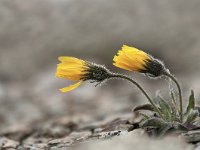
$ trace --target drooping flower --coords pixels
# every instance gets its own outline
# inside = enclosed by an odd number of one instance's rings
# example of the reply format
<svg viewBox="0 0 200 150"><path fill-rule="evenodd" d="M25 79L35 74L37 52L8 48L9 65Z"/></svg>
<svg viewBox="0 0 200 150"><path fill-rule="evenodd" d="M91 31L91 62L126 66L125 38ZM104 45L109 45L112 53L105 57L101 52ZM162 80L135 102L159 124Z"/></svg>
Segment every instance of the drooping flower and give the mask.
<svg viewBox="0 0 200 150"><path fill-rule="evenodd" d="M118 51L117 55L115 55L113 61L114 61L113 65L115 65L115 66L129 71L133 71L147 74L153 77L156 77L162 75L162 73L166 71L164 64L159 60L154 58L150 55L136 48L123 45L122 49Z"/></svg>
<svg viewBox="0 0 200 150"><path fill-rule="evenodd" d="M58 58L61 63L57 65L56 77L62 78L76 82L76 83L64 88L60 89L61 92L67 92L72 90L78 87L82 84L83 81L90 80L93 82L101 83L104 80L110 77L110 71L103 66L88 62L74 57L62 56Z"/></svg>

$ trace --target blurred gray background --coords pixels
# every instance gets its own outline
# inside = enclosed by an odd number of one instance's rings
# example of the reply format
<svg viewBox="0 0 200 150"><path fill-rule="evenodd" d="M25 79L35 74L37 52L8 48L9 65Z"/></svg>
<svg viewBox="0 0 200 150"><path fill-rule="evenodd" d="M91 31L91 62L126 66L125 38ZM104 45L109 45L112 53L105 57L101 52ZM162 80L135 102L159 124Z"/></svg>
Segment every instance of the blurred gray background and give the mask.
<svg viewBox="0 0 200 150"><path fill-rule="evenodd" d="M70 82L60 79L55 78L56 65L58 62L57 57L61 55L73 56L106 65L109 69L120 72L124 71L112 66L112 59L123 44L134 46L147 52L164 61L166 65L177 77L183 86L185 101L188 97L191 88L195 89L196 95L199 99L200 85L199 72L200 66L200 0L194 0L185 1L181 0L125 0L28 0L0 0L0 112L1 130L9 126L13 126L17 124L24 124L59 116L64 116L75 120L90 121L97 120L108 115L119 114L130 111L133 106L147 102L140 92L129 83L122 81L112 81L98 88L94 88L92 84L86 83L79 88L71 92L63 94L58 91L59 88L69 85ZM168 88L166 80L159 79L153 80L135 73L129 73L135 78L144 86L148 93L153 97L156 90L161 89L166 96Z"/></svg>

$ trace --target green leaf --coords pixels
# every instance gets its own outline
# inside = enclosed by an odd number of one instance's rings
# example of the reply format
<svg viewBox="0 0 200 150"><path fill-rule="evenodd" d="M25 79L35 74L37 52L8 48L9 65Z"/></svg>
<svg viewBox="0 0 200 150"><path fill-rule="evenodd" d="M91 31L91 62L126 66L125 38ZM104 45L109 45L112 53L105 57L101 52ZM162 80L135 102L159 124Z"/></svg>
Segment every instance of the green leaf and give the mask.
<svg viewBox="0 0 200 150"><path fill-rule="evenodd" d="M199 114L198 110L190 110L189 114L188 112L187 115L184 116L184 123L190 123L195 120L198 116Z"/></svg>
<svg viewBox="0 0 200 150"><path fill-rule="evenodd" d="M177 105L177 96L178 98L177 94L179 94L174 92L176 91L172 90L170 93L171 97L172 107L171 105L173 115L172 116L172 120L174 120L176 118L177 114L180 114L180 110L178 106Z"/></svg>
<svg viewBox="0 0 200 150"><path fill-rule="evenodd" d="M163 114L165 119L169 121L171 121L173 113L172 115L172 109L170 105L162 98L159 96L158 95L159 102L158 100L160 107L160 109Z"/></svg>
<svg viewBox="0 0 200 150"><path fill-rule="evenodd" d="M176 96L174 92L175 91L171 91L170 93L172 101L173 104L176 105Z"/></svg>
<svg viewBox="0 0 200 150"><path fill-rule="evenodd" d="M152 118L151 118L147 120L145 120L140 123L140 127L142 128L149 127L160 128L167 125L166 122L165 123L162 119L158 118L154 118L156 117Z"/></svg>
<svg viewBox="0 0 200 150"><path fill-rule="evenodd" d="M176 108L172 108L171 117L171 121L176 121L177 119L177 112Z"/></svg>
<svg viewBox="0 0 200 150"><path fill-rule="evenodd" d="M138 113L144 117L144 120L147 120L151 117L143 113Z"/></svg>
<svg viewBox="0 0 200 150"><path fill-rule="evenodd" d="M168 132L169 132L169 130L173 127L170 125L166 125L160 128L159 129L157 132L158 136L162 137L163 136Z"/></svg>
<svg viewBox="0 0 200 150"><path fill-rule="evenodd" d="M194 92L195 91L191 90L191 94L189 98L189 102L187 107L186 114L187 114L191 111L189 110L193 110L195 106L195 103Z"/></svg>
<svg viewBox="0 0 200 150"><path fill-rule="evenodd" d="M133 109L133 112L140 110L145 110L154 111L154 107L150 104L146 104L138 106Z"/></svg>
<svg viewBox="0 0 200 150"><path fill-rule="evenodd" d="M163 136L168 133L171 132L181 133L189 130L185 127L185 126L178 122L174 122L171 124L166 124L168 125L164 126L163 127L158 129L158 134L159 136Z"/></svg>

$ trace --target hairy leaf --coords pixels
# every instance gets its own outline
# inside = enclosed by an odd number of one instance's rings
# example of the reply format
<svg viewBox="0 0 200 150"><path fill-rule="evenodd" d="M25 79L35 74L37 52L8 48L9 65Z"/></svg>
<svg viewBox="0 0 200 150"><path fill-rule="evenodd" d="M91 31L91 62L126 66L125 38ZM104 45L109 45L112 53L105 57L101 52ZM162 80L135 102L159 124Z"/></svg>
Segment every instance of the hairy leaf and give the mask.
<svg viewBox="0 0 200 150"><path fill-rule="evenodd" d="M150 104L146 104L138 106L133 109L134 112L140 110L145 110L154 111L154 107Z"/></svg>
<svg viewBox="0 0 200 150"><path fill-rule="evenodd" d="M172 91L170 92L172 105L171 108L172 108L172 112L176 114L176 113L180 114L180 111L178 107L177 106L177 101L176 103L177 97L176 99L177 96L174 91Z"/></svg>
<svg viewBox="0 0 200 150"><path fill-rule="evenodd" d="M165 123L162 119L158 118L154 118L156 117L152 118L151 118L147 120L142 121L140 124L140 126L141 128L148 127L160 128L167 125L166 122Z"/></svg>
<svg viewBox="0 0 200 150"><path fill-rule="evenodd" d="M190 112L185 115L184 118L184 123L190 123L196 119L198 117L199 113L197 110L190 110Z"/></svg>
<svg viewBox="0 0 200 150"><path fill-rule="evenodd" d="M175 91L171 91L170 93L172 101L172 102L176 107L176 96L174 92Z"/></svg>
<svg viewBox="0 0 200 150"><path fill-rule="evenodd" d="M172 109L170 105L164 100L159 96L158 99L159 97L159 101L160 109L164 116L166 120L171 121L172 117Z"/></svg>
<svg viewBox="0 0 200 150"><path fill-rule="evenodd" d="M151 117L143 113L138 113L144 117L144 120L147 120Z"/></svg>
<svg viewBox="0 0 200 150"><path fill-rule="evenodd" d="M186 113L189 113L191 109L192 110L193 110L195 106L195 103L194 92L195 91L191 90L191 94L189 98L189 102L187 108Z"/></svg>
<svg viewBox="0 0 200 150"><path fill-rule="evenodd" d="M162 136L160 137L164 136L168 131L169 133L169 130L173 127L171 125L168 125L164 126L160 128L159 129L157 132L158 136Z"/></svg>

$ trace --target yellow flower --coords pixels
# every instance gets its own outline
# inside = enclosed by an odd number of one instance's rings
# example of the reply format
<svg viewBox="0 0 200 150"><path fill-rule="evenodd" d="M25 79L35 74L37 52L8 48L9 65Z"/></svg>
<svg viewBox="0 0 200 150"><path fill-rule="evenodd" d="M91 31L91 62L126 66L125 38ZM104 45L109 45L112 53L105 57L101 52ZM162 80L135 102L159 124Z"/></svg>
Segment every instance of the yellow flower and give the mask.
<svg viewBox="0 0 200 150"><path fill-rule="evenodd" d="M62 78L76 82L76 83L67 87L60 89L61 92L67 92L72 90L78 87L83 83L81 82L88 80L92 80L93 82L97 82L99 83L108 78L110 73L105 67L92 63L73 57L62 56L58 58L61 63L57 65L56 77Z"/></svg>
<svg viewBox="0 0 200 150"><path fill-rule="evenodd" d="M150 55L136 48L123 45L122 49L118 51L118 54L114 56L113 62L114 61L113 65L115 65L115 66L129 71L133 71L137 72L146 73L154 77L160 76L163 72L165 69L164 64L160 61L154 58Z"/></svg>

